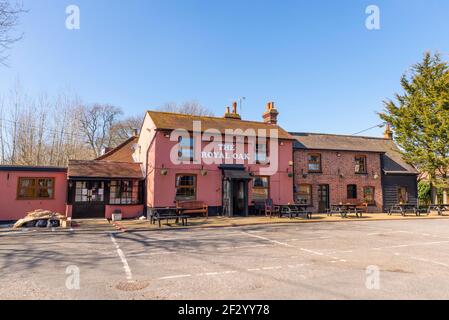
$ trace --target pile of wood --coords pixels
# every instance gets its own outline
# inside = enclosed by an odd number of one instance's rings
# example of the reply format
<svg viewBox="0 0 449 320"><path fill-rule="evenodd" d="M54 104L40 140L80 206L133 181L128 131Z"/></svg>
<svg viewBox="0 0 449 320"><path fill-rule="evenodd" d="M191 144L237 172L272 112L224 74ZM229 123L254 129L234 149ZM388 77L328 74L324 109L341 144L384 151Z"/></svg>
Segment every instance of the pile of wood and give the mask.
<svg viewBox="0 0 449 320"><path fill-rule="evenodd" d="M63 215L59 213L47 210L38 209L31 212L28 212L26 216L22 219L18 220L14 225L13 228L19 228L32 224L32 222L42 221L46 220L47 221L59 221L60 224L62 224L61 222L67 219L66 216Z"/></svg>

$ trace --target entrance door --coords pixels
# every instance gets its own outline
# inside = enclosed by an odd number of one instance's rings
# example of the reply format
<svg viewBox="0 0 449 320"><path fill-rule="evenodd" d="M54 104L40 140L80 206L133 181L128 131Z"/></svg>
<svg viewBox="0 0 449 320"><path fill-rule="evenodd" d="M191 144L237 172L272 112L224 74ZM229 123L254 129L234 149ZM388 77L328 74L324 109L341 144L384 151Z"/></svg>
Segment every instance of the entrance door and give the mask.
<svg viewBox="0 0 449 320"><path fill-rule="evenodd" d="M74 219L97 218L105 218L105 190L103 181L75 181L75 197L73 207L72 216Z"/></svg>
<svg viewBox="0 0 449 320"><path fill-rule="evenodd" d="M330 204L329 185L319 185L318 188L318 198L319 212L321 213L325 213L328 208L329 210Z"/></svg>
<svg viewBox="0 0 449 320"><path fill-rule="evenodd" d="M232 183L233 188L232 192L232 196L233 200L232 203L233 211L233 215L246 216L248 213L248 181L244 180L233 180Z"/></svg>
<svg viewBox="0 0 449 320"><path fill-rule="evenodd" d="M249 180L241 179L233 179L225 178L223 181L223 216L248 216L248 184Z"/></svg>

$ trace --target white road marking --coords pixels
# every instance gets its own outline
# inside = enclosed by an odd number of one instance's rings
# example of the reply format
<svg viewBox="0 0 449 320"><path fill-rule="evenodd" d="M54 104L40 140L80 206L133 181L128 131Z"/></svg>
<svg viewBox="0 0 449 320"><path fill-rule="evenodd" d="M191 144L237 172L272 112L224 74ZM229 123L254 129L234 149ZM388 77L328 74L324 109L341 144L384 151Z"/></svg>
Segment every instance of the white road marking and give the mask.
<svg viewBox="0 0 449 320"><path fill-rule="evenodd" d="M183 275L177 275L162 277L156 279L159 280L168 280L172 279L185 278L193 276L190 274L185 274Z"/></svg>
<svg viewBox="0 0 449 320"><path fill-rule="evenodd" d="M300 250L305 252L310 253L315 255L324 256L324 253L320 252L307 249L303 248L300 248Z"/></svg>
<svg viewBox="0 0 449 320"><path fill-rule="evenodd" d="M264 244L260 244L258 245L248 245L244 246L226 247L219 247L215 249L217 250L229 250L238 249L253 248L266 247L268 246Z"/></svg>
<svg viewBox="0 0 449 320"><path fill-rule="evenodd" d="M128 263L125 256L123 252L120 248L113 234L111 232L110 234L110 238L116 249L117 253L120 258L122 262L128 282L132 282L133 280L132 273Z"/></svg>
<svg viewBox="0 0 449 320"><path fill-rule="evenodd" d="M286 243L280 242L279 241L270 239L262 236L256 235L246 232L242 232L243 234L260 239L274 243L280 245L288 247L295 247L291 245Z"/></svg>

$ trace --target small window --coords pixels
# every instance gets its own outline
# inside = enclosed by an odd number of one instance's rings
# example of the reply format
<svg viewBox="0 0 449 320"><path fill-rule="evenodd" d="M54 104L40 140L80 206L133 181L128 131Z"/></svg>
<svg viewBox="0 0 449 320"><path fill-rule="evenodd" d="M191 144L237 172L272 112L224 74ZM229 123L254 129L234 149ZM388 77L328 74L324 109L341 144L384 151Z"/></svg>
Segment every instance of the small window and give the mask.
<svg viewBox="0 0 449 320"><path fill-rule="evenodd" d="M139 181L125 180L117 180L111 181L110 192L110 204L130 205L131 204L140 204L140 194Z"/></svg>
<svg viewBox="0 0 449 320"><path fill-rule="evenodd" d="M196 198L196 176L194 175L177 175L176 178L176 193L175 200L179 201L188 200L195 200Z"/></svg>
<svg viewBox="0 0 449 320"><path fill-rule="evenodd" d="M21 200L34 199L54 199L54 192L55 178L19 178L17 199Z"/></svg>
<svg viewBox="0 0 449 320"><path fill-rule="evenodd" d="M375 188L373 187L364 187L363 190L364 197L364 201L369 204L375 204Z"/></svg>
<svg viewBox="0 0 449 320"><path fill-rule="evenodd" d="M408 203L409 199L408 198L408 191L407 187L399 187L398 190L398 203L400 204L404 204Z"/></svg>
<svg viewBox="0 0 449 320"><path fill-rule="evenodd" d="M255 200L265 200L269 198L269 177L263 176L258 176L253 178L252 199Z"/></svg>
<svg viewBox="0 0 449 320"><path fill-rule="evenodd" d="M184 137L179 137L178 143L179 143L178 156L179 160L190 161L194 160L194 139L191 137L187 139L183 138Z"/></svg>
<svg viewBox="0 0 449 320"><path fill-rule="evenodd" d="M312 205L312 186L310 185L299 185L298 190L296 197L296 202L299 204L310 205L308 206Z"/></svg>
<svg viewBox="0 0 449 320"><path fill-rule="evenodd" d="M309 155L308 156L308 171L311 172L320 172L322 171L321 164L321 155L319 154L311 154Z"/></svg>
<svg viewBox="0 0 449 320"><path fill-rule="evenodd" d="M362 174L366 174L367 172L367 165L366 167L367 161L366 156L356 156L355 159L355 173Z"/></svg>
<svg viewBox="0 0 449 320"><path fill-rule="evenodd" d="M357 199L357 185L352 184L347 186L347 199Z"/></svg>

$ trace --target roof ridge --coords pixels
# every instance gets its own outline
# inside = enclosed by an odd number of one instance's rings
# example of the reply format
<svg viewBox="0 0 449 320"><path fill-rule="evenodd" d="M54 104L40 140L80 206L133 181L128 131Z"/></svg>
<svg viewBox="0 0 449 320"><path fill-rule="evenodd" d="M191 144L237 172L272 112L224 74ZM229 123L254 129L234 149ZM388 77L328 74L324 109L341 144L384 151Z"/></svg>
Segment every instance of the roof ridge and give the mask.
<svg viewBox="0 0 449 320"><path fill-rule="evenodd" d="M140 137L138 136L133 136L129 138L121 143L117 146L111 150L107 152L95 159L100 161L105 158L112 155L123 148L124 147L129 143L135 139L137 139Z"/></svg>
<svg viewBox="0 0 449 320"><path fill-rule="evenodd" d="M322 135L329 136L344 137L353 138L372 139L386 141L390 141L390 139L387 139L382 137L364 136L360 136L344 134L321 133L308 132L288 132L289 134L293 136L306 135Z"/></svg>
<svg viewBox="0 0 449 320"><path fill-rule="evenodd" d="M171 112L161 111L151 110L147 110L147 112L161 113L166 114L176 115L188 117L193 117L206 118L218 120L233 120L241 122L258 123L260 124L273 125L262 121L250 120L237 119L220 117L216 116L212 116L194 115L181 113ZM275 126L287 132L286 130L281 127L277 124L273 126Z"/></svg>

